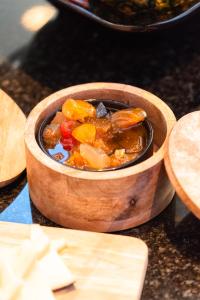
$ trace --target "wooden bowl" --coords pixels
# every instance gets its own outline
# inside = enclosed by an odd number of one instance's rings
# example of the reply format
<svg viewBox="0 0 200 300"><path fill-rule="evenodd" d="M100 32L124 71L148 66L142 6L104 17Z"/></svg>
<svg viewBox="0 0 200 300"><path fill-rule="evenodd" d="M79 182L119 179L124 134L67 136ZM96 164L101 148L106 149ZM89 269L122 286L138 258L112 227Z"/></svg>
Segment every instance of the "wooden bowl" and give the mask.
<svg viewBox="0 0 200 300"><path fill-rule="evenodd" d="M167 176L164 166L164 158L168 136L176 121L174 114L166 104L157 97L150 93L141 89L131 86L121 84L109 83L90 83L67 88L55 93L43 100L33 109L28 118L25 131L25 138L27 165L27 172L30 194L32 201L42 214L53 221L63 226L78 229L106 232L127 229L141 224L151 219L157 215L169 204L173 197L174 191ZM136 165L118 170L106 172L92 172L74 169L60 164L53 160L41 150L36 140L36 135L40 125L47 116L51 114L60 107L67 97L78 99L88 99L92 98L101 99L109 99L126 103L127 104L145 109L154 130L154 145L156 150L152 156L146 160Z"/></svg>

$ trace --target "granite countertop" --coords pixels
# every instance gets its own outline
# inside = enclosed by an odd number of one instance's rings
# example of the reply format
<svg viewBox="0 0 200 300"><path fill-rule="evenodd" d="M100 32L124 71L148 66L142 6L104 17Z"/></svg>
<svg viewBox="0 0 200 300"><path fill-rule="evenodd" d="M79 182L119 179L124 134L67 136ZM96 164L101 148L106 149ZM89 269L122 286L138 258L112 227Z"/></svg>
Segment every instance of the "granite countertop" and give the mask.
<svg viewBox="0 0 200 300"><path fill-rule="evenodd" d="M53 18L47 22L45 26L33 32L23 21L22 15L32 7L43 6L50 8L43 0L21 0L18 6L14 8L11 0L3 0L0 5L0 87L15 100L26 114L42 99L53 92L62 88L80 83L101 81L110 82L119 82L138 86L154 93L163 99L173 110L178 118L185 114L198 108L200 104L200 23L197 17L182 25L167 31L148 34L128 34L111 31L91 22L78 15L68 12L60 14L51 9ZM184 206L176 196L166 210L153 220L136 228L116 233L126 235L138 237L145 241L149 248L149 263L142 296L142 300L165 299L200 299L200 222ZM26 182L26 175L24 172L16 182L5 188L0 189L0 212L4 209L13 201ZM56 226L38 212L32 204L33 221L45 225Z"/></svg>

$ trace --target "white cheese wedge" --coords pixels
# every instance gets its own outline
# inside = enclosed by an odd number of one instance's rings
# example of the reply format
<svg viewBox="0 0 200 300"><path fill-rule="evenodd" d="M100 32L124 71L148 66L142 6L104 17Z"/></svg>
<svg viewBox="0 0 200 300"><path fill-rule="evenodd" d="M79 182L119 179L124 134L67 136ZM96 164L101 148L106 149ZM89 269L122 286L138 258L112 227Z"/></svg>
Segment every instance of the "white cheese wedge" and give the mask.
<svg viewBox="0 0 200 300"><path fill-rule="evenodd" d="M34 225L31 225L30 234L30 238L34 245L35 249L37 252L38 258L40 258L44 256L48 250L50 246L50 241L46 234L45 234L41 228L41 226L36 224L32 224Z"/></svg>
<svg viewBox="0 0 200 300"><path fill-rule="evenodd" d="M37 263L41 266L40 267L45 275L45 278L47 283L53 291L54 290L59 289L67 286L72 284L74 281L74 279L70 271L64 263L62 259L54 249L50 249L49 252Z"/></svg>
<svg viewBox="0 0 200 300"><path fill-rule="evenodd" d="M37 252L40 253L38 263L40 268L43 272L46 282L52 290L60 289L69 285L73 283L74 279L70 271L64 263L62 259L57 252L60 248L61 249L67 246L65 240L54 240L54 242L50 242L50 241L43 231L40 225L31 225L31 240L35 246L37 243L41 244L37 246ZM37 273L37 267L32 271ZM50 247L49 244L50 243Z"/></svg>
<svg viewBox="0 0 200 300"><path fill-rule="evenodd" d="M10 263L12 260L11 256L5 255L0 257L0 300L9 300L13 298L16 294L20 288L22 284L22 282L14 273L14 272Z"/></svg>
<svg viewBox="0 0 200 300"><path fill-rule="evenodd" d="M43 273L38 264L37 267L35 266L34 270L31 272L24 282L23 286L17 296L16 300L55 300L55 298L51 290L47 284L46 285L46 280Z"/></svg>
<svg viewBox="0 0 200 300"><path fill-rule="evenodd" d="M73 283L74 279L70 271L65 264L58 252L64 248L66 248L66 241L65 239L50 241L39 225L31 225L30 234L30 239L24 241L21 245L14 248L1 250L0 248L0 300L56 300L51 290L56 290L67 286Z"/></svg>
<svg viewBox="0 0 200 300"><path fill-rule="evenodd" d="M35 264L37 260L37 252L36 252L32 242L29 240L25 240L16 250L16 258L13 263L13 267L12 265L15 274L20 278L22 278L31 271Z"/></svg>

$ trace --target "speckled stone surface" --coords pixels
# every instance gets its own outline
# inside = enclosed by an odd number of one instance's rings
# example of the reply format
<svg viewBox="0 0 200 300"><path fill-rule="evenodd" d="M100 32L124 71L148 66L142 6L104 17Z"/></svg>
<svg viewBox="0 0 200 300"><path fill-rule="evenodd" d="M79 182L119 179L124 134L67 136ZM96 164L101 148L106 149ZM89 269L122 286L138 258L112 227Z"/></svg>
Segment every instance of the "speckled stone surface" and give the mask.
<svg viewBox="0 0 200 300"><path fill-rule="evenodd" d="M12 96L26 114L41 100L52 92L65 87L80 83L100 81L119 82L136 85L154 93L163 99L174 111L178 118L187 113L196 109L200 104L200 26L199 15L184 25L167 31L150 34L132 35L113 32L100 27L81 17L70 12L58 16L37 32L24 34L22 29L15 27L18 17L13 9L11 0L3 0L0 5L4 10L0 10L0 27L2 23L1 14L8 13L7 19L4 15L4 31L0 30L0 87ZM172 203L165 211L152 221L137 228L117 233L141 238L146 242L149 248L149 264L143 292L142 300L170 299L181 299L196 300L200 298L200 223L181 203L179 199L175 198ZM18 194L26 182L25 172L16 182L9 186L0 190L0 211L6 208ZM43 217L32 204L33 221L45 225L56 226ZM22 13L24 7L46 3L39 0L20 1ZM17 42L12 43L14 37Z"/></svg>

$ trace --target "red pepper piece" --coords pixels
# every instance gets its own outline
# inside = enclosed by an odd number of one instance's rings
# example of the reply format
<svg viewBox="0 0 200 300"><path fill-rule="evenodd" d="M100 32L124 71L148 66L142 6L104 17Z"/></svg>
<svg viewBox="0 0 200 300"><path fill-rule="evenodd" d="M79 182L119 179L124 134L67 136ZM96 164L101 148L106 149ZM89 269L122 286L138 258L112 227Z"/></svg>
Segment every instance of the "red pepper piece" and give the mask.
<svg viewBox="0 0 200 300"><path fill-rule="evenodd" d="M61 123L60 127L61 135L63 138L67 138L71 137L72 130L75 124L75 122L73 121L65 121Z"/></svg>
<svg viewBox="0 0 200 300"><path fill-rule="evenodd" d="M77 143L75 139L75 137L74 139L71 135L70 137L66 138L61 137L60 141L63 146L64 149L68 151L71 151L76 144Z"/></svg>

